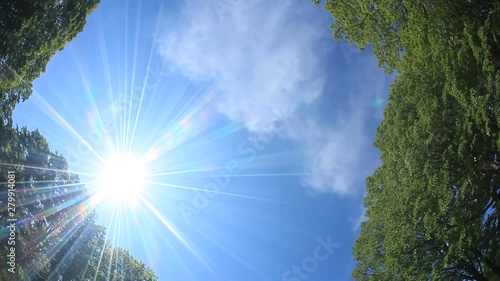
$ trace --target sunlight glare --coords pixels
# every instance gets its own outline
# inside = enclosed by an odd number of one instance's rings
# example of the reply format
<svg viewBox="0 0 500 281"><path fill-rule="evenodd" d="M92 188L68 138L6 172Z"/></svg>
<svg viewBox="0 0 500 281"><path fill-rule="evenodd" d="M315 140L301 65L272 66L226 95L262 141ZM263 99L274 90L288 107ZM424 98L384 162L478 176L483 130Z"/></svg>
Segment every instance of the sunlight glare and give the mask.
<svg viewBox="0 0 500 281"><path fill-rule="evenodd" d="M114 157L107 161L101 171L98 186L98 192L103 201L110 201L127 204L133 204L141 194L145 185L146 171L146 165L140 160L127 156L122 155Z"/></svg>

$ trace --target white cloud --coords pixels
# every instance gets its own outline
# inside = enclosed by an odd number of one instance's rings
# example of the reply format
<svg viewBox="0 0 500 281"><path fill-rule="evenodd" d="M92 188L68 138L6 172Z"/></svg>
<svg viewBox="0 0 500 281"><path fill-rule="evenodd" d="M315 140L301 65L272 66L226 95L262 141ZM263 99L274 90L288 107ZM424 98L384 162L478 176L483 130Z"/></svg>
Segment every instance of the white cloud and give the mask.
<svg viewBox="0 0 500 281"><path fill-rule="evenodd" d="M365 139L361 132L361 128L350 123L350 127L345 127L334 130L332 129L322 134L319 138L315 139L307 138L308 144L306 153L310 162L309 169L310 176L304 180L307 184L321 191L332 190L341 194L346 194L352 191L352 185L359 175L359 159L361 155L361 148L364 146L362 140ZM319 128L315 130L323 130Z"/></svg>
<svg viewBox="0 0 500 281"><path fill-rule="evenodd" d="M325 36L325 30L318 27L327 28L327 24L319 25L310 23L315 21L307 12L295 14L297 6L308 5L309 11L316 9L309 3L299 3L291 1L262 1L211 0L207 1L188 1L175 31L169 33L160 41L159 52L164 58L174 63L177 68L191 79L202 80L214 80L219 91L224 93L219 101L219 109L234 121L243 123L251 130L256 131L268 129L285 107L289 111L312 102L320 95L324 82L321 72L322 68L318 54L323 53L319 47L320 38Z"/></svg>
<svg viewBox="0 0 500 281"><path fill-rule="evenodd" d="M366 209L362 204L359 209L359 215L358 213L357 217L350 217L349 221L352 223L352 230L353 232L357 232L360 231L361 225L364 222L368 221L368 217L365 216L366 212Z"/></svg>
<svg viewBox="0 0 500 281"><path fill-rule="evenodd" d="M349 192L355 176L360 154L364 144L362 130L363 114L358 111L353 112L335 128L321 124L310 114L303 117L301 112L307 112L304 108L318 101L325 85L325 44L333 44L327 22L317 14L322 10L315 9L309 1L295 1L187 0L174 30L167 30L161 38L158 48L159 54L190 79L201 81L213 81L220 95L217 100L219 110L234 122L244 124L250 131L259 132L272 130L272 124L279 119L288 119L287 138L295 140L306 152L306 164L311 175L303 181L319 191L332 191L344 194Z"/></svg>
<svg viewBox="0 0 500 281"><path fill-rule="evenodd" d="M342 110L338 111L336 115L331 116L329 121L335 125L322 123L310 113L302 113L296 116L289 123L287 135L301 144L304 149L307 164L305 168L308 176L303 179L304 183L318 191L332 191L342 195L351 195L361 190L360 186L354 187L355 182L363 181L371 167L365 163L366 158L362 155L371 144L367 140L371 138L365 135L364 126L366 119L367 106L360 101L366 99L369 94L365 93L351 95L350 105Z"/></svg>

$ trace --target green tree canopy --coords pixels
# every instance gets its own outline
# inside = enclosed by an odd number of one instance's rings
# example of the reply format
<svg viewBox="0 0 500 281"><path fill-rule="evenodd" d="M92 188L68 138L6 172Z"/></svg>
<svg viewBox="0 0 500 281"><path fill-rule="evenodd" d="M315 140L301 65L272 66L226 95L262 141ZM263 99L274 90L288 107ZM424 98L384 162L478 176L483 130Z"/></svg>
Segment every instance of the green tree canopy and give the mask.
<svg viewBox="0 0 500 281"><path fill-rule="evenodd" d="M494 276L500 277L500 231L498 211L498 202L500 198L499 179L500 172L497 145L499 137L497 130L488 134L481 132L481 118L471 118L454 97L454 93L445 91L445 77L437 70L431 71L404 73L398 76L391 89L390 100L385 112L385 117L378 129L375 145L381 150L383 164L367 181L367 195L365 199L367 221L362 224L361 233L354 247L354 254L359 263L353 274L356 280L451 280L460 276L464 280L489 280ZM490 126L499 125L493 114L490 118Z"/></svg>
<svg viewBox="0 0 500 281"><path fill-rule="evenodd" d="M372 1L326 0L325 8L335 17L331 28L336 39L347 40L363 49L370 44L379 63L387 72L397 71L397 75L392 85L384 118L377 131L375 145L381 152L382 164L366 182L367 193L364 203L368 220L362 223L360 235L352 249L358 263L353 273L354 280L500 280L500 227L499 223L500 175L500 71L499 33L500 1L412 1L406 0Z"/></svg>
<svg viewBox="0 0 500 281"><path fill-rule="evenodd" d="M3 266L0 270L0 280L15 280L15 277L23 280L157 280L155 273L143 263L132 257L126 250L113 247L106 238L106 229L96 223L97 216L89 199L90 195L80 182L78 176L68 171L68 165L63 155L50 150L48 143L38 130L30 131L25 127L19 129L0 123L0 180L1 184L0 199L3 203L0 212L0 255L3 265L9 250L7 241L10 233L8 227L8 201L7 184L9 171L15 172L15 194L16 242L15 246L16 256L16 274L8 272L8 267Z"/></svg>
<svg viewBox="0 0 500 281"><path fill-rule="evenodd" d="M414 56L419 54L423 51L437 54L452 47L455 51L460 49L458 40L470 31L467 25L479 25L490 26L487 30L488 44L493 54L500 55L499 41L500 33L499 7L496 1L469 0L463 1L445 0L441 1L421 0L383 0L327 0L325 6L334 18L334 22L331 26L334 38L338 40L346 40L352 44L356 44L363 50L367 45L371 45L381 67L390 73L394 70L401 70L401 62L404 55ZM320 0L312 0L315 5L319 4Z"/></svg>
<svg viewBox="0 0 500 281"><path fill-rule="evenodd" d="M3 101L0 111L0 116L4 122L9 120L15 104L28 98L32 92L32 82L43 72L51 57L73 39L84 27L87 15L98 5L99 0L63 0L59 1L39 0L2 0L0 4L0 97Z"/></svg>

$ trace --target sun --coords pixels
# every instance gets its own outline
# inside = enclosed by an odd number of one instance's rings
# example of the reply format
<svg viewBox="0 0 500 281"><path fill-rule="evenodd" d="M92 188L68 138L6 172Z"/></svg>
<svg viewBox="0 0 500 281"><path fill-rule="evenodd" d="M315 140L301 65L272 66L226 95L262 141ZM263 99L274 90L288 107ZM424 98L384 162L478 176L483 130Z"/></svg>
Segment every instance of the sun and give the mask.
<svg viewBox="0 0 500 281"><path fill-rule="evenodd" d="M97 191L98 195L103 202L111 202L129 205L134 205L142 193L145 186L147 171L146 163L145 163L139 159L126 155L115 155L105 162L99 174L97 185Z"/></svg>

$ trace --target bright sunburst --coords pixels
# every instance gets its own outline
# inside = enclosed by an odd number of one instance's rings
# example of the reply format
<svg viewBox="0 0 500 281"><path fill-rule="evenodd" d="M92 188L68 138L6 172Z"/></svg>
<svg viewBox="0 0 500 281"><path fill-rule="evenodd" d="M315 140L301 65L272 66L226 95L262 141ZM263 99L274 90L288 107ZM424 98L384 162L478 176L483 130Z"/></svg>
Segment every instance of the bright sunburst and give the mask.
<svg viewBox="0 0 500 281"><path fill-rule="evenodd" d="M97 185L97 194L103 202L111 202L129 205L133 205L140 196L145 186L145 181L147 173L146 163L140 159L124 154L111 156L104 164L100 172Z"/></svg>

